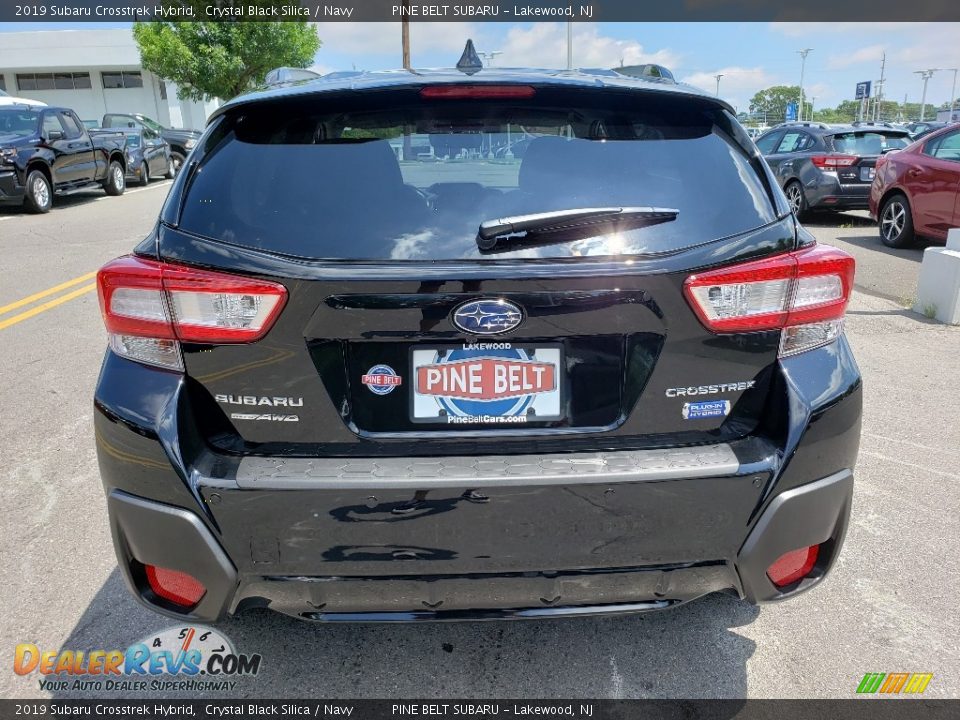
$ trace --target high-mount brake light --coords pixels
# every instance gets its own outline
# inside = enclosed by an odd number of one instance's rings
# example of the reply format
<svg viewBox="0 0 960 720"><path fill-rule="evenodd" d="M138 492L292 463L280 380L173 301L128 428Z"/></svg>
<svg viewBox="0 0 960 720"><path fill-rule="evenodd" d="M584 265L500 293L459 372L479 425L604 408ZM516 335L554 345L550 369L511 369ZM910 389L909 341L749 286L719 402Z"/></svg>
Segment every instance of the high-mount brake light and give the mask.
<svg viewBox="0 0 960 720"><path fill-rule="evenodd" d="M182 370L179 342L222 344L253 342L263 337L274 324L286 301L287 293L284 286L276 283L129 256L108 262L98 273L98 291L101 310L112 348L119 355L150 364Z"/></svg>
<svg viewBox="0 0 960 720"><path fill-rule="evenodd" d="M426 99L521 99L533 97L536 93L535 87L524 85L498 85L476 84L462 84L460 85L442 85L426 86L420 90L420 97Z"/></svg>
<svg viewBox="0 0 960 720"><path fill-rule="evenodd" d="M825 155L823 156L815 156L811 157L811 161L817 168L828 170L834 170L838 168L851 166L857 162L859 158L855 156L845 155Z"/></svg>
<svg viewBox="0 0 960 720"><path fill-rule="evenodd" d="M855 262L850 255L832 247L816 245L799 251L691 275L685 282L684 289L688 301L705 327L716 333L738 333L759 331L782 330L780 357L791 355L824 345L839 336L847 303L852 292Z"/></svg>

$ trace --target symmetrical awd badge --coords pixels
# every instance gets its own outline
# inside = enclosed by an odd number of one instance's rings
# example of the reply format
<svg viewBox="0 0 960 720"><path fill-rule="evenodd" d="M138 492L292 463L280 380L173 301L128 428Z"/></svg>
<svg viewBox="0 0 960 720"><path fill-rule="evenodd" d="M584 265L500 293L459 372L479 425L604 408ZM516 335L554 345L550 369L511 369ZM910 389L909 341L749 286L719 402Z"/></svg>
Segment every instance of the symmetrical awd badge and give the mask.
<svg viewBox="0 0 960 720"><path fill-rule="evenodd" d="M457 307L452 314L452 321L455 326L466 333L477 335L490 335L508 332L519 326L523 319L523 313L519 306L503 298L475 300L466 302Z"/></svg>

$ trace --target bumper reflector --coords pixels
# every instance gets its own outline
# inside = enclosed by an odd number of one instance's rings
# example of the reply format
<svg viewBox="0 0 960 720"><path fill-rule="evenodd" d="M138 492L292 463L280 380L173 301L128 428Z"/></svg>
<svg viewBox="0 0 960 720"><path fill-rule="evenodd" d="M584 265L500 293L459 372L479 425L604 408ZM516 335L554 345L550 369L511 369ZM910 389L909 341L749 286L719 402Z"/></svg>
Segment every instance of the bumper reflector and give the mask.
<svg viewBox="0 0 960 720"><path fill-rule="evenodd" d="M779 589L792 584L804 578L814 569L819 553L819 545L816 545L791 551L784 554L768 567L767 576Z"/></svg>
<svg viewBox="0 0 960 720"><path fill-rule="evenodd" d="M149 565L145 565L146 575L151 590L159 597L186 608L196 605L204 595L206 590L202 583L187 573L170 569Z"/></svg>

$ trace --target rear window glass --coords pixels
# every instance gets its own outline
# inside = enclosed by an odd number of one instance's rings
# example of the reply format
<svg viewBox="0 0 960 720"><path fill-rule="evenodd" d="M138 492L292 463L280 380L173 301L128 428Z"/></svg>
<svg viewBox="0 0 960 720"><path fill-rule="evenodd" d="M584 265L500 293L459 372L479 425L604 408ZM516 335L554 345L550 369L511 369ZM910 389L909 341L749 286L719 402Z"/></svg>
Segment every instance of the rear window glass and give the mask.
<svg viewBox="0 0 960 720"><path fill-rule="evenodd" d="M903 134L872 132L851 132L833 135L833 145L835 150L840 153L855 155L879 155L886 151L905 148L909 143L909 137Z"/></svg>
<svg viewBox="0 0 960 720"><path fill-rule="evenodd" d="M713 110L701 109L693 102L618 93L538 91L536 98L504 101L422 100L396 91L281 108L265 105L225 119L209 139L185 198L179 226L185 231L221 241L307 258L397 260L480 259L475 239L481 222L527 214L583 208L652 206L679 210L676 220L658 225L534 246L516 242L507 257L560 257L664 252L751 230L775 220L770 198L748 156L713 124Z"/></svg>

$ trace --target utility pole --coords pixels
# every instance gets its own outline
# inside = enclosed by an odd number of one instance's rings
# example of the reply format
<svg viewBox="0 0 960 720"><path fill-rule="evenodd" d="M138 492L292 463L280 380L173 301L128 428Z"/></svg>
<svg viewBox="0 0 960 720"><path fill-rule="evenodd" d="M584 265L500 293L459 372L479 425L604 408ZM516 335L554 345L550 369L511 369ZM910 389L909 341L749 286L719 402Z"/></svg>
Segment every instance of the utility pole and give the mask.
<svg viewBox="0 0 960 720"><path fill-rule="evenodd" d="M401 25L402 29L402 67L405 69L411 69L409 28L409 20L410 0L403 0Z"/></svg>
<svg viewBox="0 0 960 720"><path fill-rule="evenodd" d="M927 90L927 85L929 80L937 70L936 68L919 71L914 71L914 74L919 74L923 79L923 88L919 121L922 122L925 118L925 101Z"/></svg>
<svg viewBox="0 0 960 720"><path fill-rule="evenodd" d="M883 91L883 85L885 81L885 51L882 55L880 78L878 82L878 87L876 101L874 120L880 120Z"/></svg>
<svg viewBox="0 0 960 720"><path fill-rule="evenodd" d="M724 75L725 74L718 74L713 76L716 80L716 96L719 96L719 92L720 80Z"/></svg>
<svg viewBox="0 0 960 720"><path fill-rule="evenodd" d="M568 20L567 25L567 70L573 70L573 49L572 45L573 41L572 37L573 33L573 22Z"/></svg>
<svg viewBox="0 0 960 720"><path fill-rule="evenodd" d="M804 99L803 89L804 83L805 61L807 56L812 49L808 48L796 52L801 56L801 67L799 100L798 117L798 121L803 121Z"/></svg>
<svg viewBox="0 0 960 720"><path fill-rule="evenodd" d="M943 70L953 71L953 79L949 109L948 122L953 122L954 116L954 105L956 97L956 88L958 68L947 68Z"/></svg>
<svg viewBox="0 0 960 720"><path fill-rule="evenodd" d="M402 11L401 22L402 48L402 65L404 69L411 70L409 24L410 0L403 0L401 11ZM412 160L412 141L411 134L412 130L410 126L405 126L403 132L402 152L404 161Z"/></svg>

